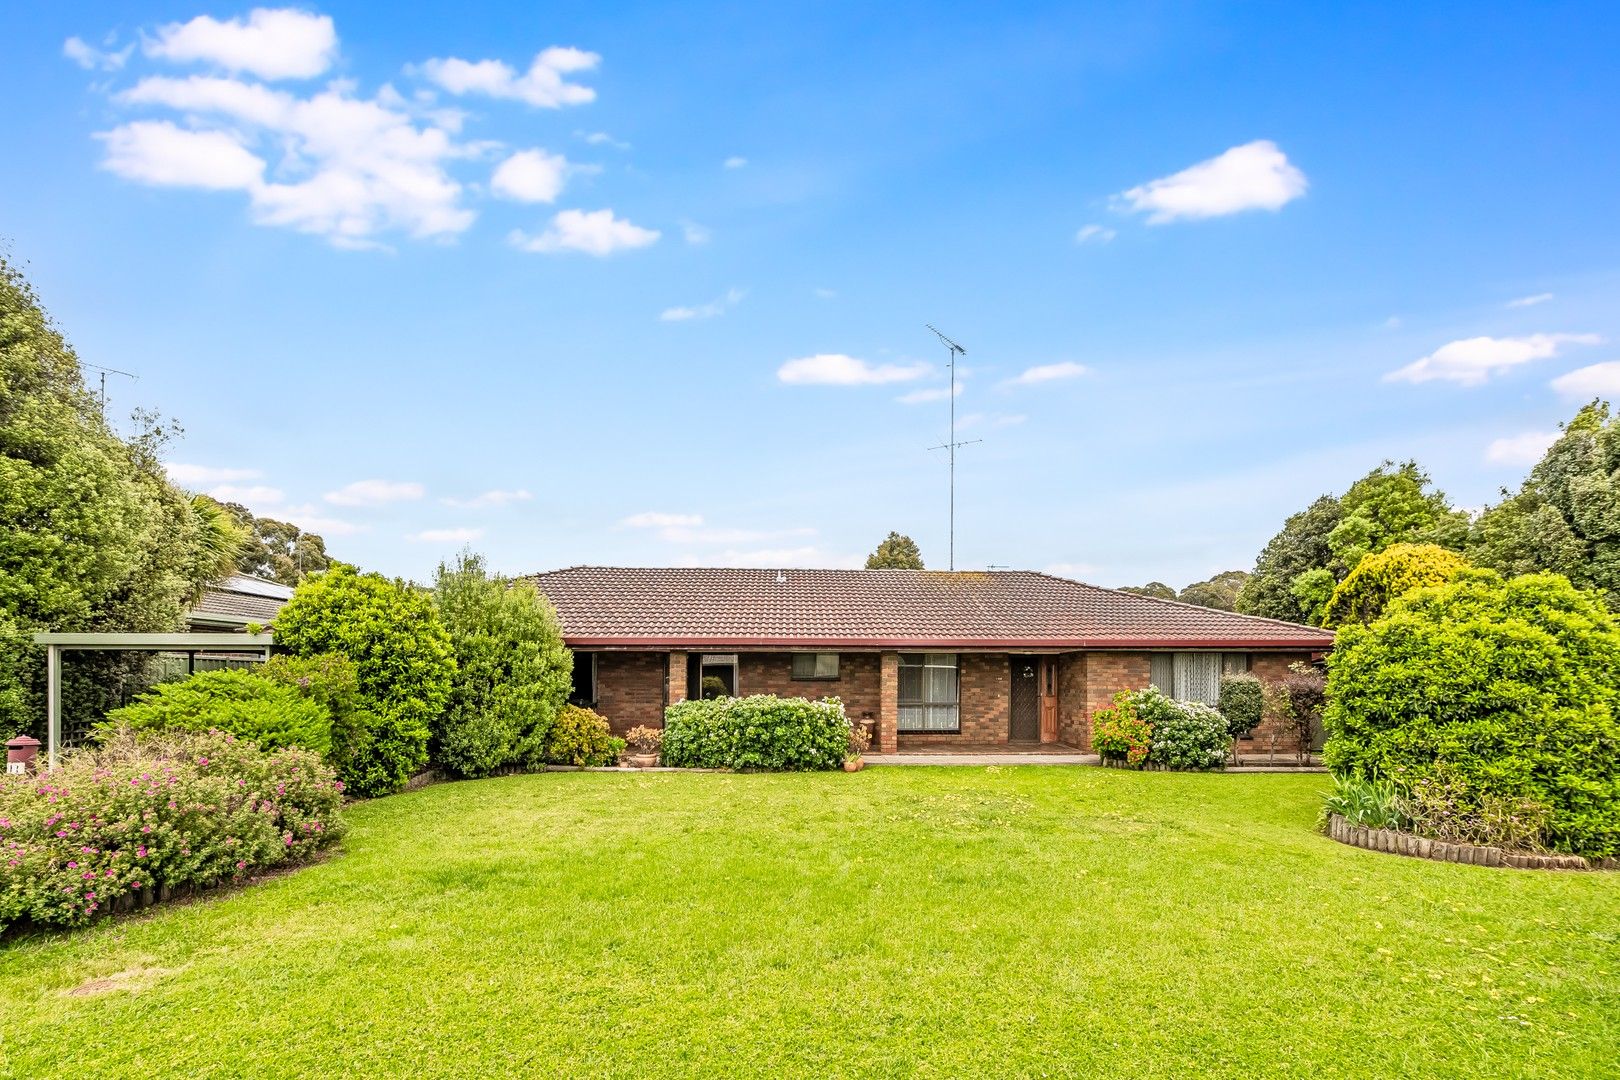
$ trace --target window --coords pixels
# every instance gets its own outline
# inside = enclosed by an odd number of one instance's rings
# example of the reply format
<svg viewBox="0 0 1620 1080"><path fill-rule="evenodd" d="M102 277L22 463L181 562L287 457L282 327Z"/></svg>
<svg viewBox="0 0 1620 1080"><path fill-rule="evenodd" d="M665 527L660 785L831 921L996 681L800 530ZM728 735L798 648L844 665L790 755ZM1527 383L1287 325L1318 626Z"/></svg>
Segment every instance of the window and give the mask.
<svg viewBox="0 0 1620 1080"><path fill-rule="evenodd" d="M1206 653L1178 652L1174 653L1155 653L1151 655L1151 684L1167 695L1178 700L1203 702L1212 705L1218 703L1221 675L1229 673L1247 672L1251 658L1245 653Z"/></svg>
<svg viewBox="0 0 1620 1080"><path fill-rule="evenodd" d="M817 680L837 680L839 676L839 654L813 653L794 653L792 657L791 679L800 681Z"/></svg>
<svg viewBox="0 0 1620 1080"><path fill-rule="evenodd" d="M956 733L960 731L958 661L955 654L900 654L898 701L898 731L902 733Z"/></svg>
<svg viewBox="0 0 1620 1080"><path fill-rule="evenodd" d="M572 674L572 686L568 701L572 704L590 707L596 703L596 653L575 653Z"/></svg>

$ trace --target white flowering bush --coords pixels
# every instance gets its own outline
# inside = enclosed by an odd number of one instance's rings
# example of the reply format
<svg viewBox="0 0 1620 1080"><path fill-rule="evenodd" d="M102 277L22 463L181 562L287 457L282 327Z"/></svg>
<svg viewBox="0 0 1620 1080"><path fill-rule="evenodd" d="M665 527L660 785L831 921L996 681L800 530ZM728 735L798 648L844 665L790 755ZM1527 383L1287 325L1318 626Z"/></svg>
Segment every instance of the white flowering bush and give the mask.
<svg viewBox="0 0 1620 1080"><path fill-rule="evenodd" d="M1177 770L1208 770L1222 767L1229 747L1227 720L1218 709L1206 704L1172 699L1156 688L1150 688L1131 694L1136 713L1151 726L1151 746L1147 757L1150 763Z"/></svg>

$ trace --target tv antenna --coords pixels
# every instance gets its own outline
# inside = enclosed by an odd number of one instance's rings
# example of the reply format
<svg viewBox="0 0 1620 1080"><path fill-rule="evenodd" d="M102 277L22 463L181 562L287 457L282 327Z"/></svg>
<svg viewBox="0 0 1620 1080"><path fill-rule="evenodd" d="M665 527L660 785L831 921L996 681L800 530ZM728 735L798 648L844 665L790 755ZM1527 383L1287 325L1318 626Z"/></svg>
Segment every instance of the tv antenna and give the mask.
<svg viewBox="0 0 1620 1080"><path fill-rule="evenodd" d="M965 356L965 349L930 324L924 325L936 335L949 350L948 368L950 377L949 398L950 432L947 443L928 448L932 450L947 449L949 458L949 544L948 569L954 572L954 550L955 460L957 447L983 442L982 438L957 442L955 435L955 407L956 385L955 364L958 356Z"/></svg>
<svg viewBox="0 0 1620 1080"><path fill-rule="evenodd" d="M123 376L137 381L139 377L133 373L92 364L81 363L82 367L90 368L99 372L99 405L103 418L105 418L106 394L107 377L109 374Z"/></svg>

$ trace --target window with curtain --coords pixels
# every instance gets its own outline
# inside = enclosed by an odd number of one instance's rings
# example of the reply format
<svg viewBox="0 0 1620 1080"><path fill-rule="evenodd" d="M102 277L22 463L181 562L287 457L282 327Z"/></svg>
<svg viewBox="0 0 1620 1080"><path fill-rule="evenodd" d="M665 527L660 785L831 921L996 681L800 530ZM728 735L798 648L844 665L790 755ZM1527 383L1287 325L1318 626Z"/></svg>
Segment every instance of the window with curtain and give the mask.
<svg viewBox="0 0 1620 1080"><path fill-rule="evenodd" d="M958 657L953 654L900 654L898 701L898 731L902 733L956 733L960 731Z"/></svg>
<svg viewBox="0 0 1620 1080"><path fill-rule="evenodd" d="M835 680L839 678L839 654L812 653L794 653L792 657L791 679L796 680Z"/></svg>
<svg viewBox="0 0 1620 1080"><path fill-rule="evenodd" d="M1151 654L1151 684L1167 695L1178 700L1202 702L1213 705L1218 702L1222 674L1244 672L1249 669L1250 657L1243 653L1212 653L1177 652Z"/></svg>

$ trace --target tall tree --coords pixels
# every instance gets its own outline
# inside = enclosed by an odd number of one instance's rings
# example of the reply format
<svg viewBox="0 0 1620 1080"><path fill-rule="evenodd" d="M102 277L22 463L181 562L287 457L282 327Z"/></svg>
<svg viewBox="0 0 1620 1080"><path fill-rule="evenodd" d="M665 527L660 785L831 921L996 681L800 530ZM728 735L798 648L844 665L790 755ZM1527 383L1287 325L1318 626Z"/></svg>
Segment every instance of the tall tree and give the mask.
<svg viewBox="0 0 1620 1080"><path fill-rule="evenodd" d="M1210 579L1191 584L1181 590L1176 599L1186 603L1226 611L1235 611L1237 599L1249 576L1248 572L1240 570L1230 570L1214 575Z"/></svg>
<svg viewBox="0 0 1620 1080"><path fill-rule="evenodd" d="M1324 494L1304 510L1290 516L1258 557L1255 568L1238 596L1237 611L1295 622L1309 622L1313 605L1295 594L1295 583L1301 576L1331 564L1334 555L1327 539L1343 518L1338 498Z"/></svg>
<svg viewBox="0 0 1620 1080"><path fill-rule="evenodd" d="M1611 415L1608 404L1595 401L1579 410L1516 492L1485 511L1475 524L1469 552L1476 563L1511 575L1547 570L1562 574L1578 585L1603 591L1611 609L1620 610L1620 416Z"/></svg>
<svg viewBox="0 0 1620 1080"><path fill-rule="evenodd" d="M286 585L295 586L307 575L321 572L332 564L321 535L301 530L298 525L268 517L256 516L242 504L228 503L224 506L247 532L248 536L236 564L238 572L272 580Z"/></svg>
<svg viewBox="0 0 1620 1080"><path fill-rule="evenodd" d="M922 570L924 566L918 545L908 536L891 531L865 562L865 569L901 569Z"/></svg>
<svg viewBox="0 0 1620 1080"><path fill-rule="evenodd" d="M1176 592L1171 586L1159 581L1153 581L1143 586L1124 586L1118 591L1144 596L1168 600L1175 600L1177 596Z"/></svg>
<svg viewBox="0 0 1620 1080"><path fill-rule="evenodd" d="M78 360L16 267L0 258L0 655L0 728L15 731L41 727L42 658L26 636L34 630L162 631L181 627L184 606L217 571L233 534L166 480L159 459L162 445L179 430L150 414L136 414L137 433L127 442L108 426L94 397L85 389ZM70 726L96 718L145 667L136 657L114 655L77 657L64 687L64 718Z"/></svg>

